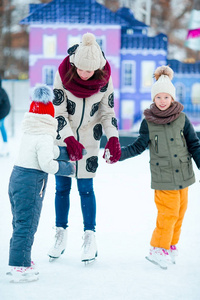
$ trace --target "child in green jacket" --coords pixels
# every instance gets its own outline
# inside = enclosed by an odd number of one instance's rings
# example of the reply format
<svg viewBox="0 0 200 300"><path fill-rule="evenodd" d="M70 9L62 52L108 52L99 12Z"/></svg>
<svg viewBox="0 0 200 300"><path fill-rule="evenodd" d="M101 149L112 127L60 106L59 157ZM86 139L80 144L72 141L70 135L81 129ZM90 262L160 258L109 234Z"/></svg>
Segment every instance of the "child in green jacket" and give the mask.
<svg viewBox="0 0 200 300"><path fill-rule="evenodd" d="M171 81L173 77L173 70L167 66L162 66L156 69L155 74L156 81L152 87L151 96L153 102L150 107L144 111L144 118L141 124L137 140L133 143L125 147L122 147L122 151L120 161L140 154L149 146L150 154L151 188L155 190L155 201L158 212L157 216L156 227L152 235L150 252L146 258L153 263L158 265L162 268L166 270L169 262L175 263L175 257L178 253L177 246L180 236L182 224L188 201L188 187L195 182L195 176L193 171L191 158L193 158L198 168L200 168L200 142L196 134L192 125L186 115L182 112L184 108L182 104L176 101L175 88Z"/></svg>

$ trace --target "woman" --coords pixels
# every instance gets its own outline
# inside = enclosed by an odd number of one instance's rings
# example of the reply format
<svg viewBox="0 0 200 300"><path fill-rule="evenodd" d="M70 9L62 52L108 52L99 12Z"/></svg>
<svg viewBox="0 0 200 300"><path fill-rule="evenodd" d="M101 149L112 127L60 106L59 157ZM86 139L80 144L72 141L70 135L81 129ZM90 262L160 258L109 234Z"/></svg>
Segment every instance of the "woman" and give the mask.
<svg viewBox="0 0 200 300"><path fill-rule="evenodd" d="M108 140L103 157L106 158L108 163L114 163L119 160L121 153L120 145L118 137L117 122L114 111L114 97L110 66L97 43L94 35L90 33L83 34L82 43L75 45L68 50L69 56L66 57L60 65L55 77L54 88L55 100L54 98L55 115L58 121L58 127L57 144L60 146L67 146L67 150L71 161L76 161L76 171L77 185L81 201L81 207L83 216L84 230L84 238L83 251L81 260L84 262L94 260L97 255L97 248L94 234L96 223L96 201L93 186L93 179L95 176L98 165L98 155L101 137L104 130ZM56 233L53 247L49 250L48 255L52 258L57 258L64 252L66 245L68 221L68 217L70 202L69 198L72 180L71 177L64 177L56 176L56 194L55 198L56 226Z"/></svg>

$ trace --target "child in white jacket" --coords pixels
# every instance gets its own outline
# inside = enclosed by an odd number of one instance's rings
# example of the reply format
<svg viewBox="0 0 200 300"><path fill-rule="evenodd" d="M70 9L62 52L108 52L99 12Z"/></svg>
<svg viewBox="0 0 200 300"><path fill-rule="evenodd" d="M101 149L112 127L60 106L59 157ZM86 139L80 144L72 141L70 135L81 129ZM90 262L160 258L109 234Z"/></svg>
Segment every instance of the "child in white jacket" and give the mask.
<svg viewBox="0 0 200 300"><path fill-rule="evenodd" d="M74 174L75 168L73 164L68 162L69 158L67 152L66 147L57 147L54 143L57 133L57 119L54 118L54 108L52 103L53 97L53 92L47 85L38 85L33 90L32 101L29 112L25 114L22 126L23 134L17 159L12 171L9 184L9 195L13 217L12 226L13 224L13 233L10 242L9 262L10 270L6 275L10 275L11 282L24 282L38 280L38 274L31 259L31 250L34 239L34 235L38 226L40 215L48 177L48 173L55 174L59 176L68 176Z"/></svg>

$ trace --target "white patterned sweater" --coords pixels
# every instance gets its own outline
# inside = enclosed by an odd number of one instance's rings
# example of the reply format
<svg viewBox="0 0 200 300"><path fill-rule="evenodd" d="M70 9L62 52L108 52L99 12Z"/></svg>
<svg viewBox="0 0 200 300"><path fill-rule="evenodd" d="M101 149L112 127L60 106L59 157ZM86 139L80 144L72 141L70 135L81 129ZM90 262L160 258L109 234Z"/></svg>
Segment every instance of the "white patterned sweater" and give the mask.
<svg viewBox="0 0 200 300"><path fill-rule="evenodd" d="M58 121L58 132L56 144L60 146L65 146L64 139L70 136L74 136L86 149L87 153L82 159L76 162L76 171L75 178L91 178L95 177L98 166L98 156L101 138L104 132L108 140L111 137L118 137L117 119L116 118L114 108L114 92L112 78L110 77L108 84L95 94L87 98L79 98L72 94L71 92L64 88L59 72L57 70L54 83L54 95L55 97L53 102L55 110L55 116Z"/></svg>

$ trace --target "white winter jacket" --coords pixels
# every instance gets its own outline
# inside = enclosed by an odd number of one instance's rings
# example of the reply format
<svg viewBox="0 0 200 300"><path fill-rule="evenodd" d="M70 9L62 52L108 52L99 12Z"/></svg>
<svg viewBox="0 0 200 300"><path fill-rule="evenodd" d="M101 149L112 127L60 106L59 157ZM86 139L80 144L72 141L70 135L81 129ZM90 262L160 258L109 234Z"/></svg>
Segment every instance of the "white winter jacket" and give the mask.
<svg viewBox="0 0 200 300"><path fill-rule="evenodd" d="M43 172L54 174L58 171L59 167L58 161L53 160L58 157L60 152L58 147L54 144L56 136L57 122L52 116L32 113L25 113L24 119L22 123L22 129L23 133L22 137L18 156L15 165L26 168L30 168L45 171Z"/></svg>
<svg viewBox="0 0 200 300"><path fill-rule="evenodd" d="M110 77L108 84L97 93L87 98L79 98L75 96L70 92L64 88L61 79L59 72L57 70L54 83L54 90L55 98L53 102L55 109L55 116L58 121L58 127L57 144L61 146L65 146L64 139L70 136L74 136L85 148L87 152L80 161L76 161L76 172L75 176L78 178L94 178L98 165L98 155L100 144L100 140L104 131L107 138L113 137L118 137L117 121L115 116L114 107L114 92L112 78Z"/></svg>

